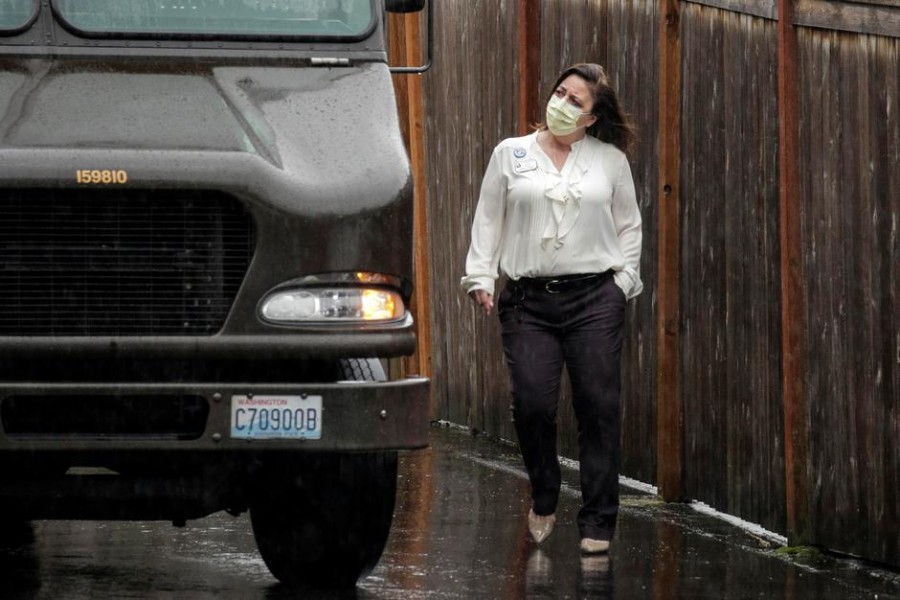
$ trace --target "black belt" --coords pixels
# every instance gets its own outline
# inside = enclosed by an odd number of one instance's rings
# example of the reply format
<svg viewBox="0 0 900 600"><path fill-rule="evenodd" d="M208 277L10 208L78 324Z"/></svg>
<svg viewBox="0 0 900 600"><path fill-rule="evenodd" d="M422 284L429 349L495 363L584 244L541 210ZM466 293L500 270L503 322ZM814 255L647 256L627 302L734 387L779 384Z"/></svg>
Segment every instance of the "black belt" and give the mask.
<svg viewBox="0 0 900 600"><path fill-rule="evenodd" d="M562 293L569 290L576 289L595 283L599 280L612 275L613 272L610 270L602 273L580 274L565 275L554 277L538 277L532 278L526 277L522 277L512 283L527 289L531 289L553 294Z"/></svg>

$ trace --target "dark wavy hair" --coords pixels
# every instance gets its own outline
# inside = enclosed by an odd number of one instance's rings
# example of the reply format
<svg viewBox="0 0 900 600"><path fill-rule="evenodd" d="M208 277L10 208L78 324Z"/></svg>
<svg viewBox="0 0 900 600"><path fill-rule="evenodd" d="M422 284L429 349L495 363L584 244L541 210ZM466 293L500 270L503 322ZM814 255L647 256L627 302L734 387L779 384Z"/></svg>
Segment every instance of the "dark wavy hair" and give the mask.
<svg viewBox="0 0 900 600"><path fill-rule="evenodd" d="M631 150L635 141L635 128L621 107L616 94L603 67L593 63L580 63L571 66L562 71L551 89L547 102L562 82L571 75L576 75L584 80L592 92L593 100L593 106L591 114L596 117L596 122L587 129L586 133L602 141L610 143L627 153ZM541 130L546 129L546 123L542 123L537 126Z"/></svg>

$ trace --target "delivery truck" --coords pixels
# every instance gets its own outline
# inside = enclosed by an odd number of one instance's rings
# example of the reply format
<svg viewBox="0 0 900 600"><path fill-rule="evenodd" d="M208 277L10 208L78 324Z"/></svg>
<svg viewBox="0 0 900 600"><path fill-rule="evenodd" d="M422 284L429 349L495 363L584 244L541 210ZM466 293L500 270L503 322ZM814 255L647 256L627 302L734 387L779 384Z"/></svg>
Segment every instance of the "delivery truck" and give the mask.
<svg viewBox="0 0 900 600"><path fill-rule="evenodd" d="M413 188L386 51L386 13L422 11L423 0L0 0L0 531L35 519L170 520L177 526L219 511L248 513L261 556L275 577L290 586L348 587L377 563L387 539L394 507L399 452L428 444L428 379L414 375L385 376L386 362L414 353L416 341L409 305L413 289Z"/></svg>

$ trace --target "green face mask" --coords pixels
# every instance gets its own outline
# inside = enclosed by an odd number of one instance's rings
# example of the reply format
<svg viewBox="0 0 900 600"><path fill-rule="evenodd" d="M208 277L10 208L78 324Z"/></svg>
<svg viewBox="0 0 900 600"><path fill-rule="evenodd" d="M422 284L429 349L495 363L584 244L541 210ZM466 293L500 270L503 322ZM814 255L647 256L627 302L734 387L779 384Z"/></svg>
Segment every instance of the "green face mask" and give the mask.
<svg viewBox="0 0 900 600"><path fill-rule="evenodd" d="M579 127L576 122L582 115L590 113L581 113L578 108L565 101L566 100L555 95L549 99L546 111L546 123L548 128L554 135L561 136L569 135L575 132Z"/></svg>

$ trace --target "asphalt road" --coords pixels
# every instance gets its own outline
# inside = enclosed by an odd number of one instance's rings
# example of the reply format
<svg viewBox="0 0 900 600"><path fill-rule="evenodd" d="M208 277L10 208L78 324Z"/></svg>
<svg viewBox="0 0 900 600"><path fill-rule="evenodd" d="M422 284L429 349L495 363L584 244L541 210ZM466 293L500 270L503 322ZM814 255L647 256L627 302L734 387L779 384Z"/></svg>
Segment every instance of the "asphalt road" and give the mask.
<svg viewBox="0 0 900 600"><path fill-rule="evenodd" d="M771 542L684 506L661 505L654 497L624 488L620 528L609 557L580 557L574 518L578 508L577 472L567 469L557 529L539 550L528 537L525 518L528 507L528 488L516 449L462 432L435 428L431 449L403 455L394 525L385 554L376 569L350 593L311 592L295 595L274 580L257 554L247 515L236 518L222 513L177 528L162 522L40 521L0 547L0 597L20 599L219 599L354 598L375 600L568 598L629 599L783 598L791 600L851 600L900 598L900 576L859 563L815 555L801 559L779 555Z"/></svg>

